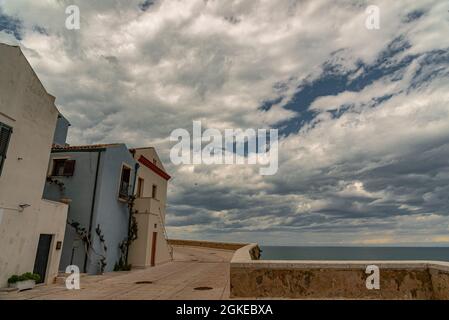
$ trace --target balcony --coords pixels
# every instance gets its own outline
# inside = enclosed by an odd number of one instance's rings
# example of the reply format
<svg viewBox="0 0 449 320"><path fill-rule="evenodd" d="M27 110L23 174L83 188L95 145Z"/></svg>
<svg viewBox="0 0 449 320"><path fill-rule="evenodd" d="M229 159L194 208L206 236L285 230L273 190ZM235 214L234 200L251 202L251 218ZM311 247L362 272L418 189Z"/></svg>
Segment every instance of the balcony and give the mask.
<svg viewBox="0 0 449 320"><path fill-rule="evenodd" d="M119 189L119 198L124 200L128 200L129 196L129 183L124 181L121 181Z"/></svg>
<svg viewBox="0 0 449 320"><path fill-rule="evenodd" d="M134 206L138 213L156 214L157 215L161 214L162 212L160 201L154 198L148 197L140 197L135 199Z"/></svg>

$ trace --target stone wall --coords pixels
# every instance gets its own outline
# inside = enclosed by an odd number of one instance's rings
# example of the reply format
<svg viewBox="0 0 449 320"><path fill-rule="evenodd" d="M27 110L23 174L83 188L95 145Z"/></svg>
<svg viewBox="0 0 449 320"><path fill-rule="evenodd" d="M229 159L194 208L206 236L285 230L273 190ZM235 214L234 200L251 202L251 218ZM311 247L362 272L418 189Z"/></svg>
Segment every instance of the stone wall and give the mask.
<svg viewBox="0 0 449 320"><path fill-rule="evenodd" d="M254 298L258 297L277 298L320 299L449 299L449 263L443 262L409 261L271 261L257 260L259 249L257 244L250 244L236 251L231 262L230 274L231 290L231 298ZM380 274L380 290L370 290L366 288L366 280L369 275L364 272L369 264L379 266Z"/></svg>
<svg viewBox="0 0 449 320"><path fill-rule="evenodd" d="M248 244L242 243L231 243L219 242L205 241L189 240L169 239L168 242L170 245L187 246L193 246L210 248L228 250L237 250L247 245Z"/></svg>
<svg viewBox="0 0 449 320"><path fill-rule="evenodd" d="M429 263L429 271L432 283L433 289L433 294L434 292L433 298L436 299L449 300L449 268L447 267L447 263L442 263L437 262L433 263ZM444 264L444 266L441 265Z"/></svg>

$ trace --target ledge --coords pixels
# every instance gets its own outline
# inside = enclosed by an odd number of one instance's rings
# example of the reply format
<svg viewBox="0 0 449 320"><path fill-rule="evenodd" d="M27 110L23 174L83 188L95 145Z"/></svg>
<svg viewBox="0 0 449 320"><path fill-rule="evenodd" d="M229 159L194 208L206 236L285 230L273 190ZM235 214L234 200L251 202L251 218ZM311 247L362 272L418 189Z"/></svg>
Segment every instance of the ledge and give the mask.
<svg viewBox="0 0 449 320"><path fill-rule="evenodd" d="M301 298L328 299L336 298L359 299L371 298L380 299L449 299L449 262L435 261L332 261L274 260L258 260L260 250L257 244L253 243L245 246L237 250L232 258L230 267L231 297L240 297ZM380 280L380 290L367 290L366 285L366 280L369 275L364 272L369 264L379 266Z"/></svg>
<svg viewBox="0 0 449 320"><path fill-rule="evenodd" d="M239 243L217 242L207 241L193 240L171 239L168 239L168 245L186 246L201 247L218 249L227 250L237 250L248 245L245 243Z"/></svg>

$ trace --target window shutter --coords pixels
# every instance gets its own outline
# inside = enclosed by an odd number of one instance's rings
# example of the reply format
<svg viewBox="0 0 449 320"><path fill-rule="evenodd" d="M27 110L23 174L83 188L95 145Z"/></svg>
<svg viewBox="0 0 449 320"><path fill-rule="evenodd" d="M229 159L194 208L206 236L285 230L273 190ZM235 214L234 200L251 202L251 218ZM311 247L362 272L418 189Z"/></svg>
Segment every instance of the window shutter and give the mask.
<svg viewBox="0 0 449 320"><path fill-rule="evenodd" d="M2 171L2 170L7 151L10 138L12 132L12 128L9 127L0 123L0 176Z"/></svg>
<svg viewBox="0 0 449 320"><path fill-rule="evenodd" d="M156 199L157 193L157 187L158 186L154 185L152 187L152 198Z"/></svg>
<svg viewBox="0 0 449 320"><path fill-rule="evenodd" d="M6 158L6 153L9 142L10 136L12 131L11 128L3 126L0 123L0 156Z"/></svg>
<svg viewBox="0 0 449 320"><path fill-rule="evenodd" d="M66 160L64 164L64 168L63 173L64 176L73 176L75 168L75 165L76 161L74 160Z"/></svg>

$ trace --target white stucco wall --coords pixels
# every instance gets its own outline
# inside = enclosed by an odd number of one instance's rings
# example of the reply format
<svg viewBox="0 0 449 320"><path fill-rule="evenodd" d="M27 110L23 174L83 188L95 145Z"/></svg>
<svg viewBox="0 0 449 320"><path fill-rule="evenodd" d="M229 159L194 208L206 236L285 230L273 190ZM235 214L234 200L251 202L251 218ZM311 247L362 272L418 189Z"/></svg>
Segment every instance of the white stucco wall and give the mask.
<svg viewBox="0 0 449 320"><path fill-rule="evenodd" d="M144 179L144 184L143 193L142 197L152 197L152 186L154 183L157 187L157 194L156 199L160 202L162 218L165 222L165 210L166 206L167 194L168 181L157 174L153 171L141 164L138 173L137 177ZM154 148L150 147L148 148L141 148L135 149L134 159L138 161L139 157L142 155L150 161L156 160L156 166L165 172L165 169ZM137 182L135 191L137 192Z"/></svg>
<svg viewBox="0 0 449 320"><path fill-rule="evenodd" d="M53 235L52 245L48 264L46 281L51 283L58 270L60 251L55 249L56 243L63 240L66 224L68 205L41 200L45 182L52 141L58 113L54 103L54 98L47 93L19 48L0 44L0 122L13 128L6 159L0 179L0 208L3 212L0 216L0 287L7 285L7 279L12 275L33 271L37 247L40 234L49 234ZM18 210L20 204L30 205L22 211Z"/></svg>
<svg viewBox="0 0 449 320"><path fill-rule="evenodd" d="M166 205L168 181L144 165L140 164L137 177L144 180L144 184L142 198L147 199L141 202L142 204L137 207L139 212L136 216L138 223L138 238L131 246L130 251L129 262L136 267L147 267L151 265L151 256L153 232L157 232L156 248L155 265L160 264L171 260L170 250L164 233L165 212ZM154 148L139 148L135 150L134 158L138 160L141 155L148 159L152 163L156 159L156 166L165 172L165 170ZM157 191L156 199L151 199L152 195L152 185L157 185ZM147 208L149 212L144 212L142 207ZM137 192L137 182L135 191Z"/></svg>

